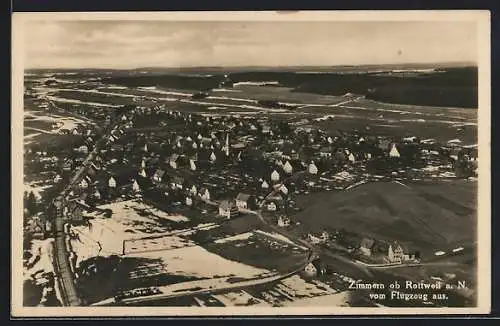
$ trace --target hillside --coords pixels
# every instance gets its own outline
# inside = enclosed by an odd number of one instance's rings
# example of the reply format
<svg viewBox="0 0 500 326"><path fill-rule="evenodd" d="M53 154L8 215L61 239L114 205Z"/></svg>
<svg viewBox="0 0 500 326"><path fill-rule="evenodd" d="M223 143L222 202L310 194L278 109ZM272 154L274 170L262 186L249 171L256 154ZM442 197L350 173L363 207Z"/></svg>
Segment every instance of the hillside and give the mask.
<svg viewBox="0 0 500 326"><path fill-rule="evenodd" d="M347 190L322 196L308 206L308 207L293 217L314 232L327 228L343 229L382 240L397 240L422 250L437 248L452 243L474 241L476 220L475 205L476 183L462 181L423 183L409 183L404 185L394 182L374 183L366 184Z"/></svg>

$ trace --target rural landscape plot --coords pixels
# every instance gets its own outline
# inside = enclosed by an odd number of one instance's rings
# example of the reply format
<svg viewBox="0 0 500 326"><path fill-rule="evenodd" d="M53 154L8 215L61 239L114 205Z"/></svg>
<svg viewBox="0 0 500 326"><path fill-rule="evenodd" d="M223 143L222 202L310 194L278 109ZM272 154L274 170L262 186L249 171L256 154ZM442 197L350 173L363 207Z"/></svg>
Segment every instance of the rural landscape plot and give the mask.
<svg viewBox="0 0 500 326"><path fill-rule="evenodd" d="M412 55L399 53L397 58L366 39L372 28L396 46L424 28L428 33L417 42L444 40L432 35L456 28L473 38L475 27L464 22L451 24L360 22L247 22L102 21L73 21L26 22L29 29L40 28L56 32L51 40L67 50L48 49L34 39L26 57L39 53L24 70L24 115L23 306L232 307L322 307L326 308L359 307L476 307L478 300L477 212L478 176L478 55L473 51L465 57L449 55L417 63ZM375 51L386 58L383 64L366 55L353 62L340 50L334 62L314 52L332 48L330 36L355 51ZM259 58L265 51L256 35L277 43L269 48L270 53L282 53L285 63ZM215 46L200 38L207 27L214 36ZM316 36L306 41L298 31L308 27ZM335 31L340 25L345 31L354 26L350 40ZM91 44L97 53L85 55L80 61L65 55L82 56ZM164 43L169 39L179 50L165 50ZM60 67L52 57L58 50L63 58ZM300 42L314 49L307 52L298 49ZM62 45L71 35L77 35L71 45ZM157 57L164 50L172 62ZM444 43L461 50L466 44ZM395 24L408 35L394 32ZM279 47L298 53L279 52Z"/></svg>

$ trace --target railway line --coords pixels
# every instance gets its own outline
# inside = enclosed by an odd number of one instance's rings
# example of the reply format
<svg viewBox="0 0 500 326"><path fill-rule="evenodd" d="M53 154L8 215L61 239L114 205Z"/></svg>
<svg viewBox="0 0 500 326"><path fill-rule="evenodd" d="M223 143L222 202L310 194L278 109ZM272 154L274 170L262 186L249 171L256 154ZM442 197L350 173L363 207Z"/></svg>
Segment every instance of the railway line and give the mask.
<svg viewBox="0 0 500 326"><path fill-rule="evenodd" d="M66 206L66 197L71 190L83 177L90 166L91 161L93 160L101 146L105 144L105 140L111 130L116 126L116 122L112 122L108 128L107 127L102 137L97 141L93 150L88 155L81 166L76 172L70 182L59 195L55 198L54 202L59 204L55 206L57 208L54 225L54 245L55 249L54 262L55 273L57 278L63 306L80 306L85 303L79 298L75 282L75 278L71 268L68 249L66 246L64 229L65 219L63 215L63 207Z"/></svg>

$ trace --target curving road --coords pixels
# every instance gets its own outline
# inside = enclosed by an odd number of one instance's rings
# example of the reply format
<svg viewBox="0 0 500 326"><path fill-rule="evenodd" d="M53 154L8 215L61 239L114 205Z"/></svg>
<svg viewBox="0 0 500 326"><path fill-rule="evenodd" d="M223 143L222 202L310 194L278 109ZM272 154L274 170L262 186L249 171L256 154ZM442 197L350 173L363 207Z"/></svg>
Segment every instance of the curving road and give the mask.
<svg viewBox="0 0 500 326"><path fill-rule="evenodd" d="M313 253L325 255L353 266L359 269L369 276L373 275L371 271L367 267L357 263L354 261L344 256L335 253L325 248L316 246L302 239L288 231L275 225L270 224L266 221L262 215L262 209L269 198L275 195L280 192L280 188L282 184L286 183L286 181L294 178L302 174L306 174L308 171L300 171L290 176L279 184L275 186L274 190L266 196L260 206L258 211L253 212L261 221L280 234L284 236L302 244L311 250Z"/></svg>

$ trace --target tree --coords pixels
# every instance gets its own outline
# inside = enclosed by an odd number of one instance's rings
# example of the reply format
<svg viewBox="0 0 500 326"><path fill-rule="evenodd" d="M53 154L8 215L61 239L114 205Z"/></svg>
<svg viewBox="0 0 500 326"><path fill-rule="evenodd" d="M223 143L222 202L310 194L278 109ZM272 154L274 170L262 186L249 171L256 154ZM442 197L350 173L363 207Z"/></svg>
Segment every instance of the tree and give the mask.
<svg viewBox="0 0 500 326"><path fill-rule="evenodd" d="M469 165L467 161L457 160L455 163L455 173L457 178L466 178L471 177L475 174L472 167L470 163Z"/></svg>
<svg viewBox="0 0 500 326"><path fill-rule="evenodd" d="M282 121L281 120L278 124L278 128L280 133L280 135L288 135L293 132L288 122Z"/></svg>
<svg viewBox="0 0 500 326"><path fill-rule="evenodd" d="M30 192L27 197L25 203L25 207L28 211L29 216L30 215L32 215L36 214L37 210L37 201L33 191L30 191Z"/></svg>

